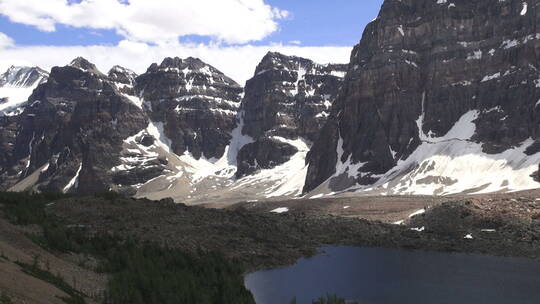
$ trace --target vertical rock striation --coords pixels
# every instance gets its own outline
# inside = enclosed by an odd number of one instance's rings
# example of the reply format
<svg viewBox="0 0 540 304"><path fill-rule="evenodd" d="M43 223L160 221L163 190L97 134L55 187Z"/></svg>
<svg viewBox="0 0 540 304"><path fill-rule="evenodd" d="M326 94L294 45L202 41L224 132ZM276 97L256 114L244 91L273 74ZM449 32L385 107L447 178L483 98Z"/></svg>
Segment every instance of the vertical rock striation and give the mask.
<svg viewBox="0 0 540 304"><path fill-rule="evenodd" d="M254 141L246 145L239 151L237 177L250 174L260 169L269 169L286 162L293 155L298 152L298 145L294 145L293 141L300 139L309 143L315 141L329 114L330 107L340 88L346 69L346 65L319 65L308 59L270 52L262 60L257 67L253 78L247 81L242 106L242 133L251 137Z"/></svg>
<svg viewBox="0 0 540 304"><path fill-rule="evenodd" d="M505 156L504 152L527 144L527 150L518 156L528 161L525 155L534 155L539 152L540 116L538 102L540 98L540 34L537 27L540 14L538 1L504 0L499 1L431 0L386 0L377 19L368 25L359 44L353 50L348 72L342 90L333 107L328 121L308 156L309 168L304 191L310 191L323 184L332 191L376 184L379 180L390 181L418 169L423 165L436 170L421 182L428 184L438 184L442 187L459 183L453 180L440 181L453 175L434 163L422 163L434 155L451 155L455 160L466 155L455 152L459 140L469 142L468 148L480 145L481 149L469 153L493 159L505 159L512 169L523 169L520 164L511 164L513 157ZM427 145L444 141L457 141L445 149L431 145L433 151L427 152ZM471 187L490 188L479 181L471 181ZM395 185L400 189L414 186L418 180L409 184ZM504 183L505 178L500 176L501 189L505 188Z"/></svg>

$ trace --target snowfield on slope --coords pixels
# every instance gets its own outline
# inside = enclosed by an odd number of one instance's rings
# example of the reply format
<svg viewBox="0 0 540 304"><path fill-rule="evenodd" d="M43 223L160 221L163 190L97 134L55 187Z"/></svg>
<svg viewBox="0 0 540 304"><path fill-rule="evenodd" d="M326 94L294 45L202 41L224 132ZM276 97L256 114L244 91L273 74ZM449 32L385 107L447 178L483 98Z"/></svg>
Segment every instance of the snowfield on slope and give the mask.
<svg viewBox="0 0 540 304"><path fill-rule="evenodd" d="M236 171L236 159L239 151L244 145L254 142L252 138L241 133L243 126L242 113L239 113L239 124L232 132L232 139L223 156L219 159L208 159L203 156L196 160L188 150L180 156L172 152L171 141L164 133L163 123L150 121L147 128L124 141L123 154L130 156L122 157L122 164L112 168L112 172L127 171L137 168L142 168L159 159L167 159L166 168L162 174L141 184L132 185L137 191L136 196L157 199L172 197L175 201L191 204L223 202L231 202L256 198L263 198L268 199L280 197L293 197L301 195L307 172L305 161L306 155L309 150L309 143L302 139L292 140L277 136L272 138L293 145L298 151L288 162L271 169L265 169L239 179L235 179L234 175ZM147 147L138 142L144 136L150 136L155 139L154 143Z"/></svg>
<svg viewBox="0 0 540 304"><path fill-rule="evenodd" d="M27 88L23 87L15 87L7 86L5 87L0 87L0 99L7 98L7 102L0 102L0 116L11 115L11 112L17 112L16 109L26 102L32 93L36 86Z"/></svg>
<svg viewBox="0 0 540 304"><path fill-rule="evenodd" d="M446 195L462 193L473 194L527 190L539 188L540 184L530 176L538 170L538 165L540 161L540 152L530 156L525 154L526 149L535 142L531 139L527 139L517 146L498 154L488 154L483 152L482 145L471 140L476 130L475 121L481 112L477 110L471 110L464 114L444 136L436 137L429 131L426 135L423 130L424 113L416 121L422 143L408 158L399 160L396 166L380 177L376 183L370 186L355 185L337 193L354 192L359 195ZM350 158L345 162L340 162L343 151L342 146L343 142L340 137L337 148L338 160L336 167L336 174L314 191L313 195L320 197L332 191L329 186L331 180L346 173L350 177L355 177L366 173L361 171L363 163L352 164Z"/></svg>

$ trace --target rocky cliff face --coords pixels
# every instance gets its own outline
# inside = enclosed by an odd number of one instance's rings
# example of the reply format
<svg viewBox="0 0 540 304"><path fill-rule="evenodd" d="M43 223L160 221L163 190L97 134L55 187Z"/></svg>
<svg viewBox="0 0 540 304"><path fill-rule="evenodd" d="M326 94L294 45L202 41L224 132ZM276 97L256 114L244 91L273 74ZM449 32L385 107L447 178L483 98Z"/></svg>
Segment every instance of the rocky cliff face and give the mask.
<svg viewBox="0 0 540 304"><path fill-rule="evenodd" d="M346 67L342 65L319 65L307 59L268 53L247 85L245 99L242 87L213 67L196 58L167 58L160 64L153 64L140 76L124 67L115 66L105 75L84 58L77 58L66 67L54 67L47 81L37 87L20 115L2 117L0 135L1 165L0 180L2 188L18 191L28 189L74 192L92 192L110 189L138 196L157 198L173 196L176 200L216 200L214 196L237 200L261 196L298 194L305 177L305 155L327 117L329 108L339 89ZM286 163L283 167L261 173L258 169L270 169ZM243 189L242 185L250 185L250 191Z"/></svg>
<svg viewBox="0 0 540 304"><path fill-rule="evenodd" d="M196 58L188 58L184 60L177 58L166 58L160 65L154 64L143 74L136 79L136 93L144 100L150 118L155 122L169 140L172 151L178 155L189 153L197 159L202 157L207 159L218 158L222 157L231 139L231 133L236 124L236 115L241 102L242 87L213 67Z"/></svg>
<svg viewBox="0 0 540 304"><path fill-rule="evenodd" d="M38 69L12 69L0 77L0 179L1 188L16 190L32 189L89 192L111 189L152 198L172 197L186 202L202 202L296 195L301 187L312 196L345 191L362 191L374 194L435 194L491 192L537 188L540 157L540 37L536 25L539 18L538 1L494 0L386 0L377 19L368 25L360 43L353 49L350 65L320 65L306 59L271 52L265 56L244 89L218 70L198 59L167 58L160 64L153 64L142 76L116 65L105 75L88 61L78 57L68 66L54 68L46 81L44 72ZM11 97L3 98L2 90L19 86L32 90L39 84L30 98L28 93L13 106ZM7 103L12 111L3 111Z"/></svg>
<svg viewBox="0 0 540 304"><path fill-rule="evenodd" d="M135 96L136 94L134 89L136 81L135 80L138 75L133 71L123 67L117 65L113 67L109 70L108 75L109 80L116 84L118 88L121 92L130 96Z"/></svg>
<svg viewBox="0 0 540 304"><path fill-rule="evenodd" d="M13 183L13 181L9 182L10 176L15 176L16 172L13 171L10 166L11 160L13 156L14 149L17 136L17 127L19 116L4 116L0 118L0 185L0 189L5 189L4 184L8 184ZM11 179L16 179L16 177L12 177Z"/></svg>
<svg viewBox="0 0 540 304"><path fill-rule="evenodd" d="M118 164L123 139L133 135L147 126L147 120L142 110L119 92L114 83L91 63L82 58L77 58L69 66L53 68L48 81L40 85L31 96L17 123L17 135L7 169L8 174L15 174L17 184L4 184L3 187L15 190L21 190L31 187L42 190L89 192L108 190L111 183L110 168Z"/></svg>
<svg viewBox="0 0 540 304"><path fill-rule="evenodd" d="M0 189L4 189L3 184L13 184L16 180L16 172L9 166L14 155L14 151L18 130L18 124L21 117L20 113L24 110L25 104L35 87L47 80L49 73L37 67L19 67L11 66L4 74L0 75Z"/></svg>
<svg viewBox="0 0 540 304"><path fill-rule="evenodd" d="M309 167L305 190L336 191L348 189L376 190L385 194L400 193L438 194L460 192L496 191L539 187L530 177L539 162L540 107L538 101L540 97L540 36L537 27L540 16L538 1L482 1L386 0L377 19L368 25L360 42L353 50L347 76L339 97L333 106L328 122L308 156Z"/></svg>
<svg viewBox="0 0 540 304"><path fill-rule="evenodd" d="M346 71L346 65L319 65L308 59L280 54L271 52L266 55L256 69L255 76L246 83L245 94L242 104L242 133L251 137L254 141L242 147L238 156L238 163L237 178L249 174L261 169L269 169L284 163L303 148L294 144L294 140L302 140L307 142L309 146L317 137L329 114L330 107L339 90Z"/></svg>

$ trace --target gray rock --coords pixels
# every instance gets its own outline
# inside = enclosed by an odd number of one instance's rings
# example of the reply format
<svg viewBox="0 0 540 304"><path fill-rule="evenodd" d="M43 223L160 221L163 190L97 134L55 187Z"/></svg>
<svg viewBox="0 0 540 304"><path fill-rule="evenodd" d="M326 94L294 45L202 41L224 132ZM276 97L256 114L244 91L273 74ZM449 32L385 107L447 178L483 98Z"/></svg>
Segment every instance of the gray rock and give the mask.
<svg viewBox="0 0 540 304"><path fill-rule="evenodd" d="M540 36L537 32L536 1L529 1L528 10L522 15L523 1L512 0L506 1L454 1L450 4L429 0L386 0L377 19L368 25L359 44L354 48L343 89L333 107L328 121L308 156L309 168L304 191L313 190L335 173L339 137L343 139L343 153L341 161L346 161L350 156L353 163L365 163L357 179L356 184L372 184L374 179L369 177L385 173L401 159L408 157L420 144L419 131L437 136L445 135L462 115L471 110L479 110L479 116L475 121L477 127L473 140L483 144L484 153L495 154L515 146L529 138L538 139L540 132L540 108L535 106L540 97L538 63L540 52ZM423 130L418 130L416 120L423 115Z"/></svg>
<svg viewBox="0 0 540 304"><path fill-rule="evenodd" d="M339 90L346 70L346 65L319 65L308 59L269 52L257 67L253 78L247 81L241 109L243 113L243 133L252 137L256 143L243 147L238 156L238 166L237 177L243 176L259 169L270 169L285 162L295 153L291 153L295 148L288 144L271 138L280 137L293 140L301 138L309 142L316 140L320 130L324 124L329 113L329 109ZM271 150L275 155L268 153Z"/></svg>
<svg viewBox="0 0 540 304"><path fill-rule="evenodd" d="M277 140L265 138L261 138L259 141L245 145L239 152L238 159L239 159L236 176L240 177L254 173L260 169L270 169L289 160L291 156L297 153L298 149L286 143L281 142Z"/></svg>
<svg viewBox="0 0 540 304"><path fill-rule="evenodd" d="M92 64L82 58L77 58L69 66L53 68L47 82L40 85L29 98L29 103L17 122L18 133L13 148L13 153L8 162L8 167L16 167L17 181L23 180L38 169L42 170L39 174L38 187L43 190L93 192L108 190L108 186L111 182L110 168L118 164L123 140L137 133L147 126L147 118L141 110L119 92L114 84Z"/></svg>
<svg viewBox="0 0 540 304"><path fill-rule="evenodd" d="M188 151L197 159L202 157L209 158L221 158L231 138L231 132L236 125L236 119L241 97L242 89L238 84L215 68L195 58L190 57L184 60L177 58L166 58L160 65L152 64L147 71L136 79L136 92L145 100L149 117L154 121L163 123L164 134L171 140L171 147L175 154L181 155Z"/></svg>

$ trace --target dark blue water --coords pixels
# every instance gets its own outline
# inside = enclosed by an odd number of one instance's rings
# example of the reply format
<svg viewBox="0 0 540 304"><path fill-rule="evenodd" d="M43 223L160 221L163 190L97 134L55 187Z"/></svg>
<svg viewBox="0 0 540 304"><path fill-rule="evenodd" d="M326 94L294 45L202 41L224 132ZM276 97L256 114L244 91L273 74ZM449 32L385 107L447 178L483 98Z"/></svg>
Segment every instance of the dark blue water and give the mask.
<svg viewBox="0 0 540 304"><path fill-rule="evenodd" d="M324 253L309 259L301 259L294 265L289 267L253 273L246 277L245 284L255 297L257 304L288 304L295 295L299 304L308 303L327 293L333 293L348 300L355 300L370 304L402 304L406 303L429 304L449 303L454 304L518 304L522 303L540 304L540 262L526 259L493 257L472 255L406 251L398 250L343 247L327 247L321 249Z"/></svg>

